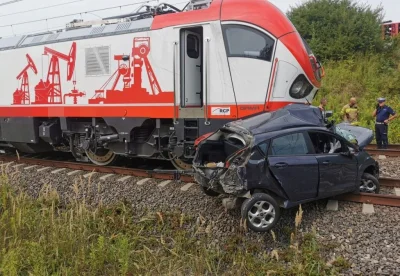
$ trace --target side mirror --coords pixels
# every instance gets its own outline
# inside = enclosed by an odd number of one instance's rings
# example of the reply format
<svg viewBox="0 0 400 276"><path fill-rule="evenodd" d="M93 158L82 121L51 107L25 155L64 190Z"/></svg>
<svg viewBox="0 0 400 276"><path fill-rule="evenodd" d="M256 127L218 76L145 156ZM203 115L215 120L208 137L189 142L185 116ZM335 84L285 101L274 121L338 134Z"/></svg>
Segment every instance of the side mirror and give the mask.
<svg viewBox="0 0 400 276"><path fill-rule="evenodd" d="M329 118L333 116L333 111L326 111L325 114L325 118Z"/></svg>
<svg viewBox="0 0 400 276"><path fill-rule="evenodd" d="M347 157L351 157L354 156L354 152L355 153L353 149L351 148L349 148L349 150L345 152L341 152L340 154Z"/></svg>

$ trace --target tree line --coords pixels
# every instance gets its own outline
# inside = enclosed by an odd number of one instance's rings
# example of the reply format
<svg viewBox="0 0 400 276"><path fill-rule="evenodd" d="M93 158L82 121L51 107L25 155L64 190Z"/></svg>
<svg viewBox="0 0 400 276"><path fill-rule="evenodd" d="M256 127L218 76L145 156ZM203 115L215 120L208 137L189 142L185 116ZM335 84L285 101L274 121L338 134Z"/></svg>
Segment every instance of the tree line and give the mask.
<svg viewBox="0 0 400 276"><path fill-rule="evenodd" d="M385 46L381 36L381 25L384 15L384 11L382 6L374 8L367 4L363 4L352 0L311 0L295 6L291 6L287 14L301 35L306 40L317 57L323 61L332 60L341 60L350 58L359 53L365 54L372 53L379 53L383 51Z"/></svg>

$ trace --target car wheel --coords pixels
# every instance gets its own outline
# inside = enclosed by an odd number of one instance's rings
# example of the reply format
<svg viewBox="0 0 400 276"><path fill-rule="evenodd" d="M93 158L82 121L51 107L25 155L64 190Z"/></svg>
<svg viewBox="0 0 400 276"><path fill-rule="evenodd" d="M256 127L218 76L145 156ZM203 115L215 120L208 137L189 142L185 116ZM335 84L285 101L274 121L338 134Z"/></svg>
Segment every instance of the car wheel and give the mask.
<svg viewBox="0 0 400 276"><path fill-rule="evenodd" d="M215 197L219 196L221 194L213 190L206 187L202 187L203 192L208 196Z"/></svg>
<svg viewBox="0 0 400 276"><path fill-rule="evenodd" d="M369 193L379 193L380 187L379 180L378 182L377 178L372 175L368 173L363 173L362 177L361 178L360 188L360 192Z"/></svg>
<svg viewBox="0 0 400 276"><path fill-rule="evenodd" d="M248 227L252 230L256 232L266 232L273 228L279 219L280 217L280 208L277 202L274 198L267 194L261 193L256 193L250 198L245 200L242 205L241 210L242 219L246 221Z"/></svg>

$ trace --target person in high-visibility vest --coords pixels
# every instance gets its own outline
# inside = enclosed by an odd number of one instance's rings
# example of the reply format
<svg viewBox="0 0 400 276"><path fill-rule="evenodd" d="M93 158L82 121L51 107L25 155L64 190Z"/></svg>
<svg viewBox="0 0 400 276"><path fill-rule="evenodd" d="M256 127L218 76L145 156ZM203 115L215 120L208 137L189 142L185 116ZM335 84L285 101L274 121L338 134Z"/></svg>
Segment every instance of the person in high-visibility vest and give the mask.
<svg viewBox="0 0 400 276"><path fill-rule="evenodd" d="M349 123L355 125L358 123L358 119L359 113L358 108L357 101L355 97L352 97L350 100L349 104L344 105L341 111L341 114L345 123Z"/></svg>

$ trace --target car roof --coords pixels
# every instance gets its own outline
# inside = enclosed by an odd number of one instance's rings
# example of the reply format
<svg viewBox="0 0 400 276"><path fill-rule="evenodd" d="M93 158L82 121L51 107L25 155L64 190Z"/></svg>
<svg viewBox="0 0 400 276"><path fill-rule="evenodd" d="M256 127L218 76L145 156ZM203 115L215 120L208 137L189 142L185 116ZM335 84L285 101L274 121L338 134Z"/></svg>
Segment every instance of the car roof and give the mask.
<svg viewBox="0 0 400 276"><path fill-rule="evenodd" d="M255 140L255 144L258 144L262 142L275 137L278 136L293 132L310 131L310 130L319 131L323 131L332 133L330 130L325 127L296 127L292 128L270 132L260 133L256 135L254 135Z"/></svg>
<svg viewBox="0 0 400 276"><path fill-rule="evenodd" d="M279 110L272 112L268 112L264 113L244 119L238 120L227 124L228 127L238 127L247 129L251 134L256 135L271 132L302 127L325 127L325 123L319 108L302 104L290 104Z"/></svg>

